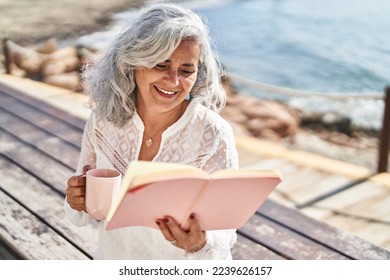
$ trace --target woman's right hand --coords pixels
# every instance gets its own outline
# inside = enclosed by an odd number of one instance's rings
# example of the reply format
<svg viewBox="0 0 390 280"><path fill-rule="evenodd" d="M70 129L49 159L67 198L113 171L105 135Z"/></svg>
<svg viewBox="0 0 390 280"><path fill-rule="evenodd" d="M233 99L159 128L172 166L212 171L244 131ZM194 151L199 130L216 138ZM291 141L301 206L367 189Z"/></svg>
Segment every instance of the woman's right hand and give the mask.
<svg viewBox="0 0 390 280"><path fill-rule="evenodd" d="M66 195L66 199L71 208L72 208L78 211L86 211L86 204L85 200L86 194L86 172L92 168L88 165L87 165L83 167L83 173L82 175L72 176L72 177L68 179L67 184Z"/></svg>

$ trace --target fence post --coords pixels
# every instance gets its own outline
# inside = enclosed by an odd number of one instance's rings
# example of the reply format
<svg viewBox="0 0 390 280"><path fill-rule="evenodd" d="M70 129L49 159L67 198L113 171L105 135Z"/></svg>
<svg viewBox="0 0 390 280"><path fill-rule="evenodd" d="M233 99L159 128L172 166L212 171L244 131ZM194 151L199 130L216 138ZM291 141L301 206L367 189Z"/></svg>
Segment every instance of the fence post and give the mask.
<svg viewBox="0 0 390 280"><path fill-rule="evenodd" d="M390 86L388 86L385 90L384 110L382 128L380 133L379 146L379 155L377 171L378 173L383 172L387 172L388 166L388 162L390 143Z"/></svg>

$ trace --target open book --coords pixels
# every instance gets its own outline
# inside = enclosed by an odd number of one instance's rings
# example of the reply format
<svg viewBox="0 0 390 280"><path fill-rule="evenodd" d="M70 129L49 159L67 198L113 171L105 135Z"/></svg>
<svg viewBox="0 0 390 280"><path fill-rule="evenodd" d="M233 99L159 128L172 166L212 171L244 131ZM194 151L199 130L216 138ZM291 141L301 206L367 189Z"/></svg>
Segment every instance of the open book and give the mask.
<svg viewBox="0 0 390 280"><path fill-rule="evenodd" d="M107 217L107 230L129 226L146 226L158 229L156 220L167 215L171 216L184 228L188 228L188 219L191 213L195 213L199 219L202 230L237 229L244 225L281 181L279 173L273 170L222 170L210 174L198 168L184 164L138 161L133 161L129 165L121 184L121 188L115 198Z"/></svg>

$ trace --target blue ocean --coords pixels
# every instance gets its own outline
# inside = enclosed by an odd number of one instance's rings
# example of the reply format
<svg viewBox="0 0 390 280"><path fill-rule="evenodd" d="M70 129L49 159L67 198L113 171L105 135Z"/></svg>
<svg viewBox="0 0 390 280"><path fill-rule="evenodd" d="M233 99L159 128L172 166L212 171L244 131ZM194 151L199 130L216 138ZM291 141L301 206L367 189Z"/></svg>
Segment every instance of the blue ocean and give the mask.
<svg viewBox="0 0 390 280"><path fill-rule="evenodd" d="M390 85L390 2L386 0L253 0L195 0L187 2L207 21L210 28L210 36L214 41L216 50L222 63L231 74L252 81L249 83L232 80L237 89L246 94L269 99L277 99L297 108L322 112L332 111L349 116L357 126L376 128L380 127L383 109L383 100L373 98L383 95L384 88ZM107 31L94 33L80 38L80 43L103 47L127 24L134 18L136 11L130 10L117 15L114 24ZM267 92L256 87L256 82L273 86L307 92L313 92L320 96L362 96L338 100L319 97L294 97Z"/></svg>

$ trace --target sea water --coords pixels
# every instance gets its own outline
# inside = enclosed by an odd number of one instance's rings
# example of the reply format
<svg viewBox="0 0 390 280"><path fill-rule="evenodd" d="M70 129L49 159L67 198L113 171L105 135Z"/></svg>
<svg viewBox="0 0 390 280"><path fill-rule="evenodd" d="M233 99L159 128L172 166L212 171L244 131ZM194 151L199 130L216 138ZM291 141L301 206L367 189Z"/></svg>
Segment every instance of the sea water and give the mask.
<svg viewBox="0 0 390 280"><path fill-rule="evenodd" d="M385 87L390 84L390 1L386 0L271 0L195 0L187 2L207 21L210 28L210 35L214 42L216 50L222 63L230 73L253 81L296 90L314 92L321 96L342 96L357 95L365 98L349 98L339 101L319 97L292 97L266 92L254 86L249 86L244 83L236 83L237 88L246 93L260 98L277 99L298 108L320 112L336 112L350 117L355 125L370 128L380 128L384 101L373 98L383 94ZM113 26L105 32L99 32L80 38L80 42L104 48L125 25L132 22L137 11L129 10L117 15Z"/></svg>

